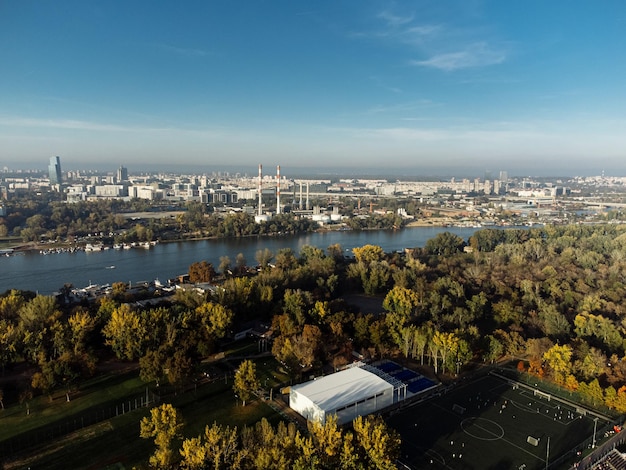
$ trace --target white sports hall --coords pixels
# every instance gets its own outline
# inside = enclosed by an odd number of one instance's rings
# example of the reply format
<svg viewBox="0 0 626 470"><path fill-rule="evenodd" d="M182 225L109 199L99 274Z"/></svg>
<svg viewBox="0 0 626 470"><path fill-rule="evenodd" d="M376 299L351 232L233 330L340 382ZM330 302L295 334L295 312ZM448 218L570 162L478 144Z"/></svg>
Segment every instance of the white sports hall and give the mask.
<svg viewBox="0 0 626 470"><path fill-rule="evenodd" d="M289 406L308 420L324 423L329 415L336 415L338 424L348 423L357 417L373 413L385 408L412 395L437 386L434 382L414 372L404 369L392 362L388 362L375 366L358 363L341 371L301 384L290 387ZM410 375L409 384L397 376L406 377Z"/></svg>

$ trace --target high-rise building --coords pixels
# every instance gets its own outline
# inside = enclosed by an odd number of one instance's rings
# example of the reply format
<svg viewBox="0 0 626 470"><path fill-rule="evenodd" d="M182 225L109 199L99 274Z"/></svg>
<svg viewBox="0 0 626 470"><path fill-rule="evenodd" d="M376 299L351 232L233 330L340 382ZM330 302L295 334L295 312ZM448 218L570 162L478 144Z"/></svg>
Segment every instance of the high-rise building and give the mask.
<svg viewBox="0 0 626 470"><path fill-rule="evenodd" d="M49 165L48 168L50 184L53 185L57 185L62 183L62 176L61 171L60 156L50 157Z"/></svg>
<svg viewBox="0 0 626 470"><path fill-rule="evenodd" d="M126 167L122 166L120 166L117 171L117 182L126 181L128 180L128 171Z"/></svg>

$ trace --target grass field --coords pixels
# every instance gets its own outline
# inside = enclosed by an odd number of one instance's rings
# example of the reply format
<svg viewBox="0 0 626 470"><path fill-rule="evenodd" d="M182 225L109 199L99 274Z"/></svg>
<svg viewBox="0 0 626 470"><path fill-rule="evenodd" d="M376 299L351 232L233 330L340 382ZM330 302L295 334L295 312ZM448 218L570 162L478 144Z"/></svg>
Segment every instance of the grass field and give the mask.
<svg viewBox="0 0 626 470"><path fill-rule="evenodd" d="M148 415L150 409L143 407L116 417L116 407L121 409L120 403L128 403L128 398L145 395L146 384L138 378L138 371L102 376L85 383L70 403L66 402L63 394L59 394L51 404L47 397L38 397L30 401L31 413L27 417L24 404L13 404L0 414L0 467L8 469L28 468L61 469L132 468L147 468L148 457L154 450L153 442L139 438L139 423L142 417ZM205 426L216 422L223 425L236 426L240 429L245 425L251 425L265 417L275 425L282 417L262 400L254 400L245 407L236 399L232 390L232 377L224 371L232 371L224 362L205 367L218 377L210 383L199 384L196 389L162 398L162 402L172 403L181 413L185 422L184 437L194 437L203 432ZM263 386L278 387L287 378L278 371L280 365L272 358L256 359L258 376ZM87 426L88 418L105 410L115 416ZM53 430L61 436L52 438L49 433Z"/></svg>
<svg viewBox="0 0 626 470"><path fill-rule="evenodd" d="M461 469L465 470L508 469L532 470L546 468L546 459L549 465L563 456L574 457L578 449L584 450L587 446L586 441L593 436L595 424L600 432L608 423L602 420L595 423L593 417L578 413L575 405L568 405L553 399L549 401L522 387L516 389L507 381L492 376L488 376L454 389L439 397L411 407L393 415L386 421L402 435L402 453L401 462L411 469ZM548 468L563 468L559 464Z"/></svg>

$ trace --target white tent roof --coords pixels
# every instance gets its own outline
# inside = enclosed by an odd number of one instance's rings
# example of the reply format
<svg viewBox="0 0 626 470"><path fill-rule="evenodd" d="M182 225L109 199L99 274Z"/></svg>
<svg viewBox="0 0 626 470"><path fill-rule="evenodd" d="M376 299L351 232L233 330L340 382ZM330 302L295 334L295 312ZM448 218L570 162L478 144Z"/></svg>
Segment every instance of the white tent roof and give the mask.
<svg viewBox="0 0 626 470"><path fill-rule="evenodd" d="M393 388L393 385L372 373L358 367L353 367L348 369L301 384L292 387L293 390L307 397L324 411L331 412L346 405L350 405L360 400L368 398Z"/></svg>

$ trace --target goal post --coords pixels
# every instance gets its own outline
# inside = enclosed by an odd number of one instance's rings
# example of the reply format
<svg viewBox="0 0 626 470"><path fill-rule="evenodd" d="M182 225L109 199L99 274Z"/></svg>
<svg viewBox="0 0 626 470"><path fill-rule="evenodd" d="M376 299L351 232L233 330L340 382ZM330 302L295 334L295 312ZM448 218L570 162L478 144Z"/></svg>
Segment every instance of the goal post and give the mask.
<svg viewBox="0 0 626 470"><path fill-rule="evenodd" d="M461 406L457 404L454 404L452 408L453 411L458 414L464 414L466 410L466 408Z"/></svg>
<svg viewBox="0 0 626 470"><path fill-rule="evenodd" d="M527 443L528 443L536 447L539 443L539 438L536 438L532 436L528 435L527 439Z"/></svg>
<svg viewBox="0 0 626 470"><path fill-rule="evenodd" d="M537 397L545 399L549 402L551 399L551 395L549 394L536 389L534 391L534 396Z"/></svg>

